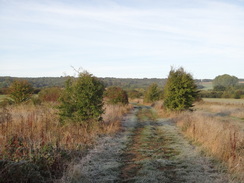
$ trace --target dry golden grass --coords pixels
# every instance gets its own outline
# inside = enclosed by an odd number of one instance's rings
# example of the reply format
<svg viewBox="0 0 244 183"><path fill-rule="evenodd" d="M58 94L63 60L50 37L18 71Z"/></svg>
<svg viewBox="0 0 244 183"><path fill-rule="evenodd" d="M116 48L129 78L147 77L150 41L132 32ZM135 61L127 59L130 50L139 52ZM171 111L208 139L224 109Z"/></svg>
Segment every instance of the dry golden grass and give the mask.
<svg viewBox="0 0 244 183"><path fill-rule="evenodd" d="M109 134L116 132L120 129L121 124L120 121L121 121L123 116L132 108L132 105L112 105L106 104L105 107L105 112L102 117L103 117L104 123L102 124L102 128L104 133Z"/></svg>
<svg viewBox="0 0 244 183"><path fill-rule="evenodd" d="M179 113L180 112L176 112L170 111L165 109L163 105L163 101L158 101L152 104L152 106L157 112L159 118L172 118L178 115Z"/></svg>
<svg viewBox="0 0 244 183"><path fill-rule="evenodd" d="M244 131L240 128L239 124L234 121L230 121L222 120L219 118L204 112L185 112L176 117L177 124L182 130L184 134L192 139L196 142L201 144L201 146L205 149L208 154L212 155L218 159L226 162L229 168L230 172L237 176L239 180L244 181Z"/></svg>
<svg viewBox="0 0 244 183"><path fill-rule="evenodd" d="M210 112L217 113L228 116L231 116L239 118L244 118L244 107L243 105L235 104L218 103L206 102L200 102L196 104L195 108L199 110L199 109L202 110Z"/></svg>
<svg viewBox="0 0 244 183"><path fill-rule="evenodd" d="M142 98L138 98L134 99L129 98L129 101L130 103L143 104L143 99Z"/></svg>
<svg viewBox="0 0 244 183"><path fill-rule="evenodd" d="M94 134L90 132L88 128L81 128L76 124L70 124L63 126L60 125L58 118L57 111L54 107L45 106L21 105L19 106L11 106L7 108L9 113L12 117L11 121L8 121L4 123L1 123L0 130L1 135L0 140L3 145L8 143L10 137L16 136L22 139L27 147L31 149L38 149L42 146L49 144L55 145L56 147L60 147L70 149L76 148L78 145L83 144L90 142L94 135Z"/></svg>
<svg viewBox="0 0 244 183"><path fill-rule="evenodd" d="M59 121L58 111L55 104L50 104L35 106L30 104L26 104L15 106L9 106L0 109L0 160L10 160L15 161L35 159L36 160L35 156L40 159L48 153L48 157L52 158L52 152L56 153L59 158L63 155L59 154L63 151L71 157L75 155L81 156L87 148L91 146L96 140L99 134L107 134L114 133L120 129L120 121L125 113L127 113L131 106L119 106L107 105L106 108L104 116L103 114L104 121L100 123L96 122L81 125L79 124L72 123L61 125ZM58 163L54 162L62 159L56 159L49 164L53 166ZM43 151L43 155L39 153ZM54 167L48 167L48 169L52 168ZM59 172L59 167L57 167L57 168Z"/></svg>
<svg viewBox="0 0 244 183"><path fill-rule="evenodd" d="M221 104L238 105L244 105L244 99L240 99L224 98L203 98L203 101L211 103L219 104L223 105Z"/></svg>
<svg viewBox="0 0 244 183"><path fill-rule="evenodd" d="M22 105L17 106L10 106L6 108L5 114L9 113L9 120L6 116L4 122L2 118L2 123L0 123L0 141L3 146L7 143L10 137L16 136L20 137L24 139L27 146L33 149L39 148L41 146L45 144L55 144L55 146L69 149L73 149L83 144L91 144L94 140L95 136L100 133L107 133L114 132L119 129L119 122L121 118L132 106L125 106L107 105L106 108L104 116L103 114L104 121L101 125L93 124L80 126L79 124L69 124L62 126L60 125L58 117L58 112L55 106L45 105L47 106ZM1 147L1 152L3 149Z"/></svg>

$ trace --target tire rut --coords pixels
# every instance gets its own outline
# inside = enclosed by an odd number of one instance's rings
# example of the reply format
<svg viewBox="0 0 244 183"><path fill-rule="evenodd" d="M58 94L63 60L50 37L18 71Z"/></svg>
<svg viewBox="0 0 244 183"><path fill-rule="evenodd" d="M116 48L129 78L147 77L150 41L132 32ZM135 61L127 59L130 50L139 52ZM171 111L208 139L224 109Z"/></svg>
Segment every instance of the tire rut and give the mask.
<svg viewBox="0 0 244 183"><path fill-rule="evenodd" d="M122 165L121 168L120 180L117 182L159 182L172 183L185 182L189 183L197 182L202 183L213 182L217 182L221 183L228 182L227 176L218 172L209 158L200 156L200 153L191 145L183 137L179 132L178 129L170 120L164 119L160 121L152 121L148 118L142 117L144 121L137 120L137 123L129 138L128 143L121 156Z"/></svg>
<svg viewBox="0 0 244 183"><path fill-rule="evenodd" d="M211 159L202 156L195 147L190 144L181 134L176 126L169 119L155 120L155 116L150 119L151 112L149 107L141 107L134 110L129 114L125 118L122 122L122 131L115 135L102 138L99 140L95 148L91 149L87 156L82 158L79 164L74 166L72 176L68 177L69 181L67 182L101 183L105 182L118 183L144 183L179 183L177 182L186 183L229 183L228 178L225 174L218 171ZM138 119L136 114L144 110L147 115L146 117L141 113L143 120Z"/></svg>

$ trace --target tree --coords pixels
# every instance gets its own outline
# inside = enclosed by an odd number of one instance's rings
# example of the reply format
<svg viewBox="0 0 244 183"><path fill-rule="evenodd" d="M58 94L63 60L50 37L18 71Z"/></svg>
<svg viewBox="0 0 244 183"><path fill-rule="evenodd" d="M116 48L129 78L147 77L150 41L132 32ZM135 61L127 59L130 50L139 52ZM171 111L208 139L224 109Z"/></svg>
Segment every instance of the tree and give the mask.
<svg viewBox="0 0 244 183"><path fill-rule="evenodd" d="M161 91L160 91L159 87L156 83L152 83L154 84L151 84L148 88L145 93L144 100L146 102L154 102L159 100L160 98Z"/></svg>
<svg viewBox="0 0 244 183"><path fill-rule="evenodd" d="M101 116L104 112L103 105L103 95L105 88L103 83L97 78L87 72L82 72L84 73L79 73L79 77L77 79L73 78L68 79L64 90L61 95L60 100L61 103L59 107L60 113L60 117L62 124L66 121L70 121L82 124L87 123L91 121L98 121L103 120Z"/></svg>
<svg viewBox="0 0 244 183"><path fill-rule="evenodd" d="M119 87L113 86L111 87L110 87L106 90L105 95L106 98L108 103L113 104L120 104L127 105L128 103L128 96L126 92L126 91Z"/></svg>
<svg viewBox="0 0 244 183"><path fill-rule="evenodd" d="M25 101L26 101L30 98L33 91L33 87L32 86L28 81L24 80L15 80L10 86L8 90L9 92L10 98L17 104L19 104Z"/></svg>
<svg viewBox="0 0 244 183"><path fill-rule="evenodd" d="M238 84L239 80L237 77L228 75L229 74L223 74L225 75L220 75L214 78L216 79L213 80L213 84L214 90L219 91L223 91L227 88L236 86Z"/></svg>
<svg viewBox="0 0 244 183"><path fill-rule="evenodd" d="M183 68L180 68L176 70L172 68L171 69L166 84L164 88L164 105L167 109L175 111L181 111L187 109L188 109L193 106L193 102L196 100L198 92L197 91L197 86L195 83L191 74L185 72Z"/></svg>

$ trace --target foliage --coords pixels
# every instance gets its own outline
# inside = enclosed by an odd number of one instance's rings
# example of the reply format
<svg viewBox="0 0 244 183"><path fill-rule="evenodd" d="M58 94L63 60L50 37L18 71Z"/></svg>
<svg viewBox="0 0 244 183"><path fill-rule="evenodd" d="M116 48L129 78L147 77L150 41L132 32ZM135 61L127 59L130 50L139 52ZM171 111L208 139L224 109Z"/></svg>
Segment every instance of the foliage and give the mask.
<svg viewBox="0 0 244 183"><path fill-rule="evenodd" d="M15 80L25 80L32 84L33 86L33 87L37 88L54 87L64 87L65 85L65 81L66 81L68 77L45 77L31 78L25 77L27 78L8 77L0 77L0 88L5 88L9 87L11 83Z"/></svg>
<svg viewBox="0 0 244 183"><path fill-rule="evenodd" d="M4 95L8 94L8 88L0 88L0 95Z"/></svg>
<svg viewBox="0 0 244 183"><path fill-rule="evenodd" d="M167 79L147 78L140 79L132 78L99 78L105 85L107 87L114 86L118 86L124 89L136 89L141 88L145 89L153 83L157 83L159 86L163 86L165 84L166 80ZM60 87L65 87L65 84L66 80L70 77L48 77L30 78L26 78L6 77L1 77L0 75L0 88L4 88L9 87L13 80L20 79L26 80L34 86L32 87L39 88Z"/></svg>
<svg viewBox="0 0 244 183"><path fill-rule="evenodd" d="M113 86L114 87L110 87L106 90L105 95L106 98L108 103L111 104L124 104L124 105L128 104L128 96L126 92L126 91L119 87Z"/></svg>
<svg viewBox="0 0 244 183"><path fill-rule="evenodd" d="M57 87L51 87L53 88L48 88L42 89L39 93L39 99L44 102L54 102L58 101L59 98L61 94L61 89Z"/></svg>
<svg viewBox="0 0 244 183"><path fill-rule="evenodd" d="M7 144L5 144L3 153L0 157L6 161L5 165L1 166L0 164L0 169L6 169L3 172L5 177L4 178L7 183L10 179L9 175L10 171L13 175L17 176L20 182L31 182L35 180L37 174L40 178L48 180L55 179L61 176L65 168L64 164L69 158L65 150L57 148L54 144L46 144L42 143L40 147L36 149L28 147L28 140L18 135L14 135L10 136ZM14 173L15 170L18 173ZM27 179L29 181L24 181ZM46 182L48 181L43 181Z"/></svg>
<svg viewBox="0 0 244 183"><path fill-rule="evenodd" d="M160 98L161 92L157 84L155 83L154 83L150 85L147 89L144 96L144 101L147 102L154 102L159 100Z"/></svg>
<svg viewBox="0 0 244 183"><path fill-rule="evenodd" d="M220 90L211 90L205 91L201 90L199 93L200 97L205 98L236 98L234 99L244 98L244 85L241 85L241 84L234 87L229 87L227 90L226 87L224 91Z"/></svg>
<svg viewBox="0 0 244 183"><path fill-rule="evenodd" d="M214 90L223 91L227 88L236 86L237 85L239 80L238 79L237 77L228 75L229 74L223 74L225 75L220 75L216 77L213 81L213 84Z"/></svg>
<svg viewBox="0 0 244 183"><path fill-rule="evenodd" d="M128 92L128 97L132 99L134 99L139 98L143 96L143 93L137 90L131 90L129 91Z"/></svg>
<svg viewBox="0 0 244 183"><path fill-rule="evenodd" d="M41 174L39 168L34 164L30 162L26 161L15 162L15 161L0 160L0 170L1 174L0 183L4 183L21 182L29 182L42 183L46 182Z"/></svg>
<svg viewBox="0 0 244 183"><path fill-rule="evenodd" d="M33 91L33 87L32 86L28 81L24 80L17 80L15 81L10 85L9 90L10 98L17 104L18 104L27 100L30 98Z"/></svg>
<svg viewBox="0 0 244 183"><path fill-rule="evenodd" d="M124 89L127 89L132 90L141 88L145 89L149 87L152 83L155 83L161 86L165 85L166 80L165 79L149 78L138 79L134 78L101 78L101 80L105 83L106 87L114 86L118 86Z"/></svg>
<svg viewBox="0 0 244 183"><path fill-rule="evenodd" d="M223 91L216 91L210 90L206 91L202 90L199 92L199 96L202 98L221 98L223 94Z"/></svg>
<svg viewBox="0 0 244 183"><path fill-rule="evenodd" d="M172 110L179 111L183 110L188 109L190 108L197 97L197 87L194 81L192 75L186 72L185 72L183 68L178 68L180 69L175 70L172 68L169 74L167 82L164 88L164 105L167 109Z"/></svg>
<svg viewBox="0 0 244 183"><path fill-rule="evenodd" d="M59 107L60 113L60 118L62 123L66 121L66 120L78 123L83 123L92 120L102 120L101 116L104 112L103 105L103 95L105 87L101 81L87 72L79 73L79 77L77 79L71 78L66 82L66 86L63 92L62 92L60 100L61 104Z"/></svg>

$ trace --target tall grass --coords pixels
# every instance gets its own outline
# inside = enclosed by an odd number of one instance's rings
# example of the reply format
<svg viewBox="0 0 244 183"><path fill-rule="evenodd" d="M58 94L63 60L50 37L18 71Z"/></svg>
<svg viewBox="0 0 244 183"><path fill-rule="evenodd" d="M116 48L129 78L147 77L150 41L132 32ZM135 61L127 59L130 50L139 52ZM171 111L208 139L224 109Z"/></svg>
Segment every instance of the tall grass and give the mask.
<svg viewBox="0 0 244 183"><path fill-rule="evenodd" d="M59 121L58 111L54 103L46 103L48 104L34 106L30 104L25 104L13 106L2 107L0 110L0 161L7 161L11 161L12 163L7 162L9 166L7 166L5 162L3 169L1 162L0 163L0 173L6 178L10 178L11 173L5 170L17 165L12 162L22 162L23 161L30 162L41 170L41 175L46 182L61 177L65 168L72 158L76 158L83 155L86 152L87 148L92 146L99 134L105 134L114 133L119 130L120 124L119 122L124 114L127 112L130 107L107 105L105 113L103 116L104 122L100 123L96 122L91 123L87 123L87 125L82 125L71 123L62 126ZM21 177L17 177L23 180L28 180L30 179ZM6 179L2 182L10 181Z"/></svg>
<svg viewBox="0 0 244 183"><path fill-rule="evenodd" d="M238 105L244 105L244 99L238 99L222 98L204 98L203 101L212 103L223 104Z"/></svg>
<svg viewBox="0 0 244 183"><path fill-rule="evenodd" d="M223 120L207 113L201 112L185 112L176 117L177 124L182 130L184 134L194 140L195 142L200 143L207 153L226 163L228 166L231 173L237 177L240 181L244 181L244 131L240 128L239 124L234 121L229 121Z"/></svg>
<svg viewBox="0 0 244 183"><path fill-rule="evenodd" d="M108 134L116 132L120 129L120 125L121 125L120 121L121 121L123 116L132 108L132 105L114 105L108 104L106 105L105 106L105 112L102 117L104 121L102 125L103 132L107 133Z"/></svg>
<svg viewBox="0 0 244 183"><path fill-rule="evenodd" d="M198 109L210 112L217 113L220 115L226 116L230 116L240 118L244 118L244 105L243 107L242 103L236 104L230 104L223 102L225 103L220 103L206 102L204 99L204 102L200 102L196 104L196 109Z"/></svg>

